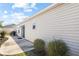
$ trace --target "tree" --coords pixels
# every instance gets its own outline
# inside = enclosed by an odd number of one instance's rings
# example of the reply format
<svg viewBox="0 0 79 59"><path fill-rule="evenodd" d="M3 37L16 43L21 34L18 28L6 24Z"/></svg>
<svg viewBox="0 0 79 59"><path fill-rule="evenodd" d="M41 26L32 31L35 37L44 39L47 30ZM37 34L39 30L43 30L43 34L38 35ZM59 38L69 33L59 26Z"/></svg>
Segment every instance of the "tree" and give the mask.
<svg viewBox="0 0 79 59"><path fill-rule="evenodd" d="M0 28L4 27L3 26L2 23L4 22L0 21Z"/></svg>

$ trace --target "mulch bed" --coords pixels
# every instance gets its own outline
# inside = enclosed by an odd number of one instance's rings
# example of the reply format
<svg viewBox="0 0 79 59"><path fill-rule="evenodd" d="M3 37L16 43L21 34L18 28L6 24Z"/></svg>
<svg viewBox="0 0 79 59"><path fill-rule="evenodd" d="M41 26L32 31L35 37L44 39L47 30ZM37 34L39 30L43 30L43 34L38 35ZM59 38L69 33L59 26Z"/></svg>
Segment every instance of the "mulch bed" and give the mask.
<svg viewBox="0 0 79 59"><path fill-rule="evenodd" d="M47 56L41 52L41 53L36 51L34 48L33 50L26 52L29 53L29 57L30 56ZM44 55L42 55L42 54L43 54Z"/></svg>

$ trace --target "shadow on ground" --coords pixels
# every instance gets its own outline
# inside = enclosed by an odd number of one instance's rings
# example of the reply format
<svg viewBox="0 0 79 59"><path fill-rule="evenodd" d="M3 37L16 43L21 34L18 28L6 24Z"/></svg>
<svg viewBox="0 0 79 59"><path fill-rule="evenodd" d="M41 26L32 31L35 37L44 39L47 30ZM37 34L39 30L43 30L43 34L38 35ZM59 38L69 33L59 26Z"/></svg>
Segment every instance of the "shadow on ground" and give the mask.
<svg viewBox="0 0 79 59"><path fill-rule="evenodd" d="M22 50L22 51L30 53L31 56L36 55L31 52L34 50L33 45L33 43L26 39L22 38L18 36L11 36L17 44Z"/></svg>

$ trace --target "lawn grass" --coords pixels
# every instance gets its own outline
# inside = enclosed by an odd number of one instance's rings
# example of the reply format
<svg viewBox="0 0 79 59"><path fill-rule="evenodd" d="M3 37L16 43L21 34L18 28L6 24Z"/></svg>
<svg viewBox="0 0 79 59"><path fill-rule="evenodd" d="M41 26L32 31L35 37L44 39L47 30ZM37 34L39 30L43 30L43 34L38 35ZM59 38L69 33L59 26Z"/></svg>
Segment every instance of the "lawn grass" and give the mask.
<svg viewBox="0 0 79 59"><path fill-rule="evenodd" d="M22 52L24 53L15 54L14 56L26 56L30 55L26 52Z"/></svg>

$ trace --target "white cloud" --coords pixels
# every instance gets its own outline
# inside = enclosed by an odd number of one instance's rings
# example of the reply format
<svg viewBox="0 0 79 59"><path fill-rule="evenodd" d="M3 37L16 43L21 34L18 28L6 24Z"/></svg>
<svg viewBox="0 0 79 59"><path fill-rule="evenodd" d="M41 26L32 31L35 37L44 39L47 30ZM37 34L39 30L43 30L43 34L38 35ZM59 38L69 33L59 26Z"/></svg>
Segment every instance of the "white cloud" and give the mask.
<svg viewBox="0 0 79 59"><path fill-rule="evenodd" d="M30 3L32 4L26 3L14 3L14 5L12 7L13 9L18 8L23 8L24 12L32 12L33 7L35 9L37 9L36 4L37 3Z"/></svg>
<svg viewBox="0 0 79 59"><path fill-rule="evenodd" d="M32 3L31 6L31 7L35 7L36 5L36 3Z"/></svg>
<svg viewBox="0 0 79 59"><path fill-rule="evenodd" d="M9 16L7 15L3 15L2 18L7 18Z"/></svg>
<svg viewBox="0 0 79 59"><path fill-rule="evenodd" d="M7 14L9 12L5 10L3 13Z"/></svg>
<svg viewBox="0 0 79 59"><path fill-rule="evenodd" d="M32 12L32 9L25 9L24 12Z"/></svg>
<svg viewBox="0 0 79 59"><path fill-rule="evenodd" d="M36 3L31 3L31 5L28 3L14 3L13 7L12 5L13 8L17 7L18 8L22 8L27 7L25 8L29 7L27 8L32 8L36 6Z"/></svg>
<svg viewBox="0 0 79 59"><path fill-rule="evenodd" d="M27 16L22 13L15 13L17 12L13 13L9 15L4 15L1 17L0 18L0 19L4 21L4 25L9 24L16 23L16 24L23 21L25 17L26 18L27 18L28 20L29 16Z"/></svg>
<svg viewBox="0 0 79 59"><path fill-rule="evenodd" d="M17 23L18 23L24 20L24 18L29 18L29 16L26 16L22 13L14 13L11 15L12 21L12 22Z"/></svg>
<svg viewBox="0 0 79 59"><path fill-rule="evenodd" d="M22 13L16 13L16 12L12 14L11 17L19 19L24 18L29 16L26 16Z"/></svg>
<svg viewBox="0 0 79 59"><path fill-rule="evenodd" d="M37 3L32 3L31 6L31 8L37 9L36 4Z"/></svg>
<svg viewBox="0 0 79 59"><path fill-rule="evenodd" d="M13 3L15 4L11 7L13 8L18 7L18 8L22 8L27 4L23 3Z"/></svg>

